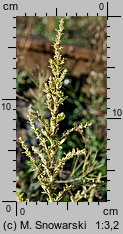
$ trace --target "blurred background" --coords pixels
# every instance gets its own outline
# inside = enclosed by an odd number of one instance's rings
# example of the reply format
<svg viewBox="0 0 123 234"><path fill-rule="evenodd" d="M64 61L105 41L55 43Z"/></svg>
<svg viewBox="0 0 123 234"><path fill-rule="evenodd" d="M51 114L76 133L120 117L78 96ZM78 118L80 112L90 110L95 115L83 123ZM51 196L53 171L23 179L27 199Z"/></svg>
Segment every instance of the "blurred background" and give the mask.
<svg viewBox="0 0 123 234"><path fill-rule="evenodd" d="M87 147L93 154L97 154L97 159L102 167L97 169L95 173L99 173L101 171L103 180L106 181L106 172L107 128L106 124L107 100L107 82L106 80L107 76L106 72L107 66L107 36L106 17L88 17L64 17L65 25L63 44L63 56L66 58L65 67L69 70L65 79L63 88L64 94L68 97L65 101L62 110L65 114L66 118L60 122L60 129L58 133L59 134L65 130L70 128L79 123L89 121L93 123L91 129L86 130L87 140ZM17 141L20 136L24 139L29 147L37 144L35 137L31 131L27 118L28 108L31 103L36 111L37 109L44 118L49 118L50 114L45 104L44 84L48 79L50 73L49 64L49 58L53 58L53 42L55 37L59 22L59 17L55 17L17 17L17 79L16 83L17 93ZM32 171L30 163L27 157L23 154L19 142L17 144L17 199L22 200L28 198L32 201L41 201L41 189L36 177L36 174ZM83 147L78 135L75 132L65 143L62 150L69 150L73 148L79 148ZM96 193L93 201L106 201L106 182ZM66 172L69 173L69 164L66 169ZM68 201L65 197L63 201Z"/></svg>

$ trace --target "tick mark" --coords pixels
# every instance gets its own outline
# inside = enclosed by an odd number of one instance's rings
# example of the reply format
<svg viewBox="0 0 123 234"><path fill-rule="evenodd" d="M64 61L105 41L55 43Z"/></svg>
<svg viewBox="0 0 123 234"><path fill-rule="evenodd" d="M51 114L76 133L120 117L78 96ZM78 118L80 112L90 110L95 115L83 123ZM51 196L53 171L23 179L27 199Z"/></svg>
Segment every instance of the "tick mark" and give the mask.
<svg viewBox="0 0 123 234"><path fill-rule="evenodd" d="M115 169L108 169L107 172L115 172Z"/></svg>
<svg viewBox="0 0 123 234"><path fill-rule="evenodd" d="M9 98L10 99L6 98L8 99L1 99L4 100L11 101L15 101L17 99L13 99Z"/></svg>
<svg viewBox="0 0 123 234"><path fill-rule="evenodd" d="M10 49L16 49L16 45L15 47L7 47Z"/></svg>
<svg viewBox="0 0 123 234"><path fill-rule="evenodd" d="M58 15L58 11L56 7L56 17Z"/></svg>
<svg viewBox="0 0 123 234"><path fill-rule="evenodd" d="M16 150L8 150L8 152L16 152Z"/></svg>
<svg viewBox="0 0 123 234"><path fill-rule="evenodd" d="M114 69L116 67L112 66L108 66L107 69Z"/></svg>
<svg viewBox="0 0 123 234"><path fill-rule="evenodd" d="M118 117L120 118L110 118L110 117L106 119L111 120L120 120L122 118Z"/></svg>

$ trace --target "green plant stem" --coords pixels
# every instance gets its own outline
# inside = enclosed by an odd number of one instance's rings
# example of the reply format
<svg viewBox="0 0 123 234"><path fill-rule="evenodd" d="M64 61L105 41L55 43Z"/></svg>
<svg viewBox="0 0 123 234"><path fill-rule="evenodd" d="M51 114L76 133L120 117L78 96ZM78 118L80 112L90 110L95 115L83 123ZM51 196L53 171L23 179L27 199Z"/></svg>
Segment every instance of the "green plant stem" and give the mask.
<svg viewBox="0 0 123 234"><path fill-rule="evenodd" d="M96 188L95 187L91 189L90 195L88 201L89 202L93 202L93 199L95 194L95 190ZM99 183L101 178L102 173L99 173L97 178L96 183Z"/></svg>

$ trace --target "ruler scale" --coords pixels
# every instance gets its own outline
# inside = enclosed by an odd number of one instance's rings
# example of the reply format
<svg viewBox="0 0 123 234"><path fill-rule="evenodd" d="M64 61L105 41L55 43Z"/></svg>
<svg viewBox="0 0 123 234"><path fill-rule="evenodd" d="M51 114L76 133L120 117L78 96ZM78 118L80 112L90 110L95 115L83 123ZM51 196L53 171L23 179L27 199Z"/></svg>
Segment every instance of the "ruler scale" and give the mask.
<svg viewBox="0 0 123 234"><path fill-rule="evenodd" d="M1 56L1 77L0 94L1 104L0 113L1 119L0 123L1 163L1 168L0 175L1 181L0 206L1 224L0 231L1 233L14 231L18 233L39 233L57 233L61 232L66 233L81 233L82 231L88 233L94 232L95 233L123 233L122 219L123 215L122 206L122 167L123 163L122 154L123 124L123 94L122 89L123 85L122 76L122 39L123 17L120 10L123 9L123 5L122 1L117 2L109 1L77 1L73 2L64 0L60 2L53 0L51 6L48 0L46 0L42 3L38 0L34 3L26 0L7 2L3 0L0 4L0 20L3 24L1 30ZM69 202L63 203L58 202L54 203L28 202L17 202L15 197L16 189L16 114L16 63L16 16L51 16L49 15L62 16L107 16L107 202L81 202L73 203ZM3 104L5 109L3 111Z"/></svg>

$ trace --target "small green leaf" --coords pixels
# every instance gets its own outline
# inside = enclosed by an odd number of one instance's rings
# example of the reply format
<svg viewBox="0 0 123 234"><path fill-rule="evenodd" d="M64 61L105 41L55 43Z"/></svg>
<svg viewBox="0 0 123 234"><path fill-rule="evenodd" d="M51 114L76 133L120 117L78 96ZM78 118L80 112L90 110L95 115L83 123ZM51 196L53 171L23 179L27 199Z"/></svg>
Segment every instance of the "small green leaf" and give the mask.
<svg viewBox="0 0 123 234"><path fill-rule="evenodd" d="M63 120L64 120L65 116L65 115L62 111L61 113L57 115L56 120L57 123Z"/></svg>

